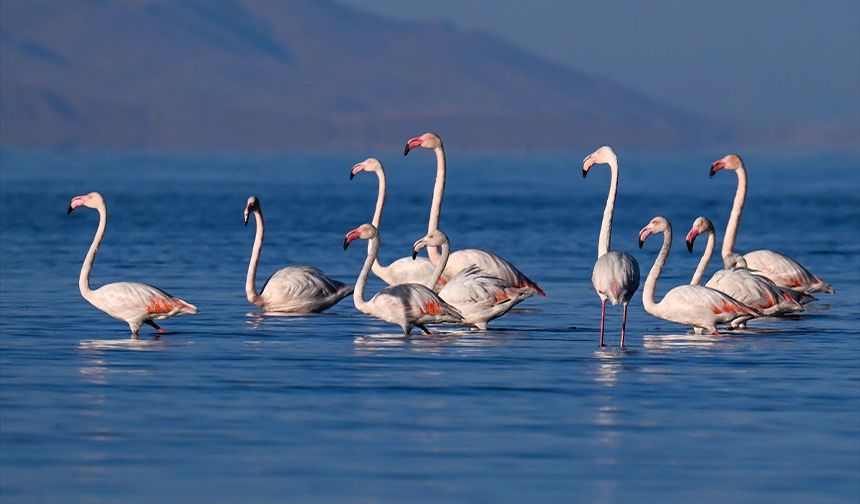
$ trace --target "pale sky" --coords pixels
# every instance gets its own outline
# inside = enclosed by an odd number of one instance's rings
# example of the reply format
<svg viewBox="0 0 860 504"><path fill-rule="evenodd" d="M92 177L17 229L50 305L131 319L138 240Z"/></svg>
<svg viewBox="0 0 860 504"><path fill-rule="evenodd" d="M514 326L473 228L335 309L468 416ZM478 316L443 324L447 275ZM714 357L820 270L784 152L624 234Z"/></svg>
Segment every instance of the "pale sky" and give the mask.
<svg viewBox="0 0 860 504"><path fill-rule="evenodd" d="M860 0L717 0L699 1L673 0L608 0L585 2L554 0L337 0L343 4L397 19L446 21L461 29L488 32L542 57L565 66L612 79L662 101L716 117L739 119L767 124L816 122L833 123L860 122Z"/></svg>

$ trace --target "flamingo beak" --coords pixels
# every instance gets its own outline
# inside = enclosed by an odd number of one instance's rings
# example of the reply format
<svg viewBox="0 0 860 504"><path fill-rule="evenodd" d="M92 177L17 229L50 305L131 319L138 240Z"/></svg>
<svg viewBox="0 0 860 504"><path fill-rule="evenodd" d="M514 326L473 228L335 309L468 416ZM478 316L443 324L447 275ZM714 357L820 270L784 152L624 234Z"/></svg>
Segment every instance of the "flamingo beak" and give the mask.
<svg viewBox="0 0 860 504"><path fill-rule="evenodd" d="M356 228L348 232L345 236L343 244L343 249L346 250L351 242L361 237L361 233L360 229Z"/></svg>
<svg viewBox="0 0 860 504"><path fill-rule="evenodd" d="M426 238L422 238L415 242L412 249L412 259L415 260L417 256L421 249L423 249L426 245Z"/></svg>
<svg viewBox="0 0 860 504"><path fill-rule="evenodd" d="M74 209L85 204L85 197L83 196L75 196L71 201L67 211L67 215L71 213Z"/></svg>
<svg viewBox="0 0 860 504"><path fill-rule="evenodd" d="M247 207L244 211L244 216L243 221L244 219L244 225L247 226L249 219L250 213L248 208Z"/></svg>
<svg viewBox="0 0 860 504"><path fill-rule="evenodd" d="M349 179L351 180L353 179L355 175L364 170L364 168L363 164L359 163L353 166L350 173Z"/></svg>
<svg viewBox="0 0 860 504"><path fill-rule="evenodd" d="M688 252L692 253L695 240L699 233L698 229L694 227L689 232L686 236L685 241L687 246Z"/></svg>
<svg viewBox="0 0 860 504"><path fill-rule="evenodd" d="M642 249L647 238L652 232L650 225L642 229L639 234L639 248Z"/></svg>
<svg viewBox="0 0 860 504"><path fill-rule="evenodd" d="M595 164L596 162L592 156L593 155L589 155L583 160L582 173L582 177L584 178L586 177L591 166Z"/></svg>
<svg viewBox="0 0 860 504"><path fill-rule="evenodd" d="M721 170L726 168L726 164L723 160L719 160L719 161L714 162L711 166L709 174L709 178L713 178L713 177L717 171Z"/></svg>
<svg viewBox="0 0 860 504"><path fill-rule="evenodd" d="M420 146L423 142L420 137L415 137L408 140L404 152L404 156L408 155L409 152L416 147Z"/></svg>

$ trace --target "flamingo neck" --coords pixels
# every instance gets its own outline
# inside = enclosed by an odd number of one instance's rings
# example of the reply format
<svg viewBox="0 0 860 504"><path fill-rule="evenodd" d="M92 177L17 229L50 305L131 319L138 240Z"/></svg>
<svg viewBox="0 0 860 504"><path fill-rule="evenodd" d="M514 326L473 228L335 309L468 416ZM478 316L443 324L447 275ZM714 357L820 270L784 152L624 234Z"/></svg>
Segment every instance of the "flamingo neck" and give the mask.
<svg viewBox="0 0 860 504"><path fill-rule="evenodd" d="M747 175L744 167L742 166L735 170L737 174L738 183L732 209L729 218L722 246L721 252L722 258L733 253L740 221L744 206L747 189Z"/></svg>
<svg viewBox="0 0 860 504"><path fill-rule="evenodd" d="M380 245L378 236L371 238L368 242L368 246L367 257L357 279L353 293L353 298L356 309L362 312L370 314L368 302L364 300L364 293L366 282L372 266L378 255Z"/></svg>
<svg viewBox="0 0 860 504"><path fill-rule="evenodd" d="M383 169L375 170L378 180L378 195L375 210L372 221L372 223L379 231L386 194L386 179ZM381 264L377 257L372 264L372 272L387 283L391 283L389 280L389 267Z"/></svg>
<svg viewBox="0 0 860 504"><path fill-rule="evenodd" d="M442 201L445 189L446 173L446 159L444 149L442 145L438 147L434 148L437 162L437 171L428 225L428 233L439 229ZM434 262L439 260L441 254L440 253L439 247L427 247L428 257Z"/></svg>
<svg viewBox="0 0 860 504"><path fill-rule="evenodd" d="M711 228L708 232L708 237L705 249L691 280L691 285L699 285L706 269L712 257L715 246L715 231Z"/></svg>
<svg viewBox="0 0 860 504"><path fill-rule="evenodd" d="M107 213L106 206L103 204L96 208L99 214L99 224L82 266L79 278L79 289L82 295L85 299L89 300L93 292L89 284L89 279L94 260L106 229Z"/></svg>
<svg viewBox="0 0 860 504"><path fill-rule="evenodd" d="M598 245L598 258L605 254L610 250L611 244L612 220L613 222L614 208L617 193L618 175L618 168L617 161L613 159L608 162L611 172L611 180L607 199L602 221Z"/></svg>
<svg viewBox="0 0 860 504"><path fill-rule="evenodd" d="M450 255L450 242L446 240L437 248L441 249L441 254L436 263L430 262L434 264L435 268L432 274L424 285L432 290L434 289L445 269ZM438 247L433 247L431 248L435 249Z"/></svg>
<svg viewBox="0 0 860 504"><path fill-rule="evenodd" d="M643 301L643 306L646 311L654 315L658 315L659 307L659 303L655 301L655 296L656 285L668 257L672 239L672 233L671 226L668 225L664 233L663 243L655 262L649 273L645 283L642 297Z"/></svg>
<svg viewBox="0 0 860 504"><path fill-rule="evenodd" d="M247 298L250 303L261 306L261 295L257 292L255 284L257 268L264 239L264 222L261 210L257 209L254 213L256 224L256 232L247 274L245 289Z"/></svg>

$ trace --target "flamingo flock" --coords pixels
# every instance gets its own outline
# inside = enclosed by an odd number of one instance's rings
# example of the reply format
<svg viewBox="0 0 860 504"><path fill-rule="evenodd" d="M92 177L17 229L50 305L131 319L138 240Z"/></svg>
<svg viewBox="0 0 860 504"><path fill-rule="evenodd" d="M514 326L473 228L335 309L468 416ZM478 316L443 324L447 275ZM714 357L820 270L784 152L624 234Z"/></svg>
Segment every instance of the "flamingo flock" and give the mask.
<svg viewBox="0 0 860 504"><path fill-rule="evenodd" d="M492 252L479 249L451 250L450 238L439 228L446 181L446 157L441 137L431 132L408 139L403 155L419 148L433 151L436 161L436 173L426 235L414 242L411 256L402 257L385 266L379 259L381 245L380 230L386 195L386 175L380 160L372 157L355 164L350 171L350 180L360 173L374 173L378 181L377 201L371 221L345 233L343 249L359 238L368 242L367 254L354 286L330 278L314 266L288 266L275 271L258 291L256 284L257 267L263 247L265 227L260 200L255 196L248 197L244 212L244 224L255 219L256 230L246 277L245 291L248 302L269 313L314 313L326 310L351 294L356 310L400 327L405 335L415 328L432 335L429 325L452 324L487 331L489 322L509 313L513 307L536 294L546 296L542 288L507 260ZM835 293L834 288L789 256L770 250L758 250L742 255L734 250L747 190L747 173L742 159L733 153L712 163L709 177L724 169L736 172L738 183L721 250L724 268L716 272L704 285L700 284L715 249L716 233L712 221L703 216L696 218L684 240L690 253L698 236L707 235L707 243L690 284L673 287L658 302L655 298L656 285L667 261L672 243L672 225L663 215L652 218L639 234L640 249L651 234L663 234L663 243L643 286L642 301L645 311L656 317L691 327L697 333L739 329L755 318L781 316L803 311L816 292ZM79 288L84 299L103 312L128 324L133 338L139 338L139 328L146 323L160 334L166 332L155 322L182 314L197 314L197 307L154 286L136 282L115 282L93 289L89 285L90 273L107 225L107 207L101 194L94 192L72 198L67 213L83 206L98 211L99 225L80 271ZM619 178L618 157L611 147L604 145L585 157L581 168L584 179L595 165L607 165L610 170L610 183L598 237L597 256L592 273L592 283L601 303L599 346L604 348L606 302L623 305L620 346L625 347L628 306L640 284L640 267L631 253L611 250L612 229ZM366 301L364 291L371 272L387 285ZM417 255L426 248L427 258Z"/></svg>

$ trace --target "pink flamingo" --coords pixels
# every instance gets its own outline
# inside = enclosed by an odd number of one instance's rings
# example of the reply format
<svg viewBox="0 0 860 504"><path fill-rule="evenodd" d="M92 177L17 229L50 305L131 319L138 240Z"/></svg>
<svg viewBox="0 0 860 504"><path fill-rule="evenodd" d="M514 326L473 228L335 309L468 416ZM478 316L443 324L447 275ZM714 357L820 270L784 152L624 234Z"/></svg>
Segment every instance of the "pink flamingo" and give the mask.
<svg viewBox="0 0 860 504"><path fill-rule="evenodd" d="M490 252L474 249L462 249L451 254L442 276L439 281L444 283L458 272L472 265L476 266L487 273L500 279L505 282L507 286L529 288L541 296L545 296L544 291L533 281L527 277L508 261ZM437 172L428 226L428 233L439 228L442 200L444 193L446 174L446 163L444 150L441 139L434 133L429 132L422 135L408 140L404 152L406 156L411 150L417 147L433 150L437 160ZM440 253L437 247L430 247L427 252L431 262L435 264L439 261Z"/></svg>
<svg viewBox="0 0 860 504"><path fill-rule="evenodd" d="M510 287L502 280L483 271L473 264L454 275L438 292L439 297L456 308L463 315L463 323L474 326L481 330L486 330L488 322L505 314L516 305L534 294L534 289ZM434 230L413 244L413 257L416 257L421 249L427 247L441 247L438 274L442 272L449 258L450 246L447 235L440 230ZM439 276L433 276L424 284L429 287L435 286Z"/></svg>
<svg viewBox="0 0 860 504"><path fill-rule="evenodd" d="M79 288L82 295L90 304L114 318L124 321L130 326L132 338L137 339L141 324L151 325L160 334L166 333L155 321L183 314L197 314L197 308L183 300L175 297L160 289L146 284L134 282L119 282L107 284L94 290L90 288L89 279L95 257L105 232L107 219L107 209L102 195L97 192L92 192L86 195L77 196L72 199L68 208L68 214L80 206L96 209L99 214L99 224L92 243L82 266L79 278Z"/></svg>
<svg viewBox="0 0 860 504"><path fill-rule="evenodd" d="M433 291L424 285L413 283L400 284L383 288L368 301L364 301L364 292L367 279L373 263L377 258L380 246L380 241L376 227L371 224L364 224L346 233L343 246L345 251L351 242L359 238L369 240L367 257L357 280L353 294L354 304L359 311L400 326L405 334L409 334L414 326L428 334L432 334L425 325L431 323L463 323L463 316L453 307L444 301ZM444 266L440 263L432 275L438 279Z"/></svg>
<svg viewBox="0 0 860 504"><path fill-rule="evenodd" d="M334 305L353 291L353 287L329 278L320 270L311 266L296 266L282 268L273 273L265 283L260 293L256 289L256 273L264 238L264 221L259 200L255 195L248 198L244 214L244 222L247 227L251 213L256 217L256 233L246 279L245 291L248 301L268 312L313 313L322 311Z"/></svg>
<svg viewBox="0 0 860 504"><path fill-rule="evenodd" d="M434 265L426 258L415 258L403 257L393 262L387 266L383 266L378 259L372 264L372 272L387 284L392 285L404 283L425 283L434 271ZM350 175L350 181L359 173L364 172L375 173L378 179L378 195L372 223L379 231L386 193L386 180L384 170L380 161L375 158L370 158L353 166Z"/></svg>
<svg viewBox="0 0 860 504"><path fill-rule="evenodd" d="M620 346L624 347L628 303L638 288L640 281L640 272L638 263L632 255L622 252L610 251L611 232L618 181L618 171L617 156L609 146L603 146L586 157L583 162L582 173L584 179L594 164L608 164L611 171L611 179L609 192L603 216L598 243L598 258L593 268L592 283L601 300L600 346L604 347L604 326L606 301L608 300L614 305L623 303L623 315Z"/></svg>
<svg viewBox="0 0 860 504"><path fill-rule="evenodd" d="M646 279L643 294L643 306L647 312L659 318L678 323L693 326L695 333L700 334L704 329L718 335L716 324L729 324L734 328L752 318L759 317L761 313L723 293L708 287L696 285L683 285L675 287L668 292L659 303L655 301L654 295L657 281L665 264L672 243L672 228L666 217L656 216L640 231L639 238L640 249L650 234L663 232L664 236L662 247Z"/></svg>
<svg viewBox="0 0 860 504"><path fill-rule="evenodd" d="M756 275L746 268L736 266L738 260L733 256L726 256L727 265L725 269L717 271L705 285L721 292L769 316L780 315L804 310L802 305L768 279L762 276ZM708 218L700 216L694 222L686 237L687 248L692 253L694 243L698 235L707 233L708 237L706 247L692 278L691 285L699 285L702 277L712 256L715 245L715 231L712 223Z"/></svg>
<svg viewBox="0 0 860 504"><path fill-rule="evenodd" d="M771 250L762 249L747 253L743 256L749 268L756 270L773 281L776 285L808 294L816 292L836 293L831 285L824 282L792 258ZM733 252L741 216L745 202L747 187L747 176L743 161L738 155L730 154L712 164L710 170L710 178L718 171L725 169L735 171L739 180L722 247L722 256L725 257Z"/></svg>

